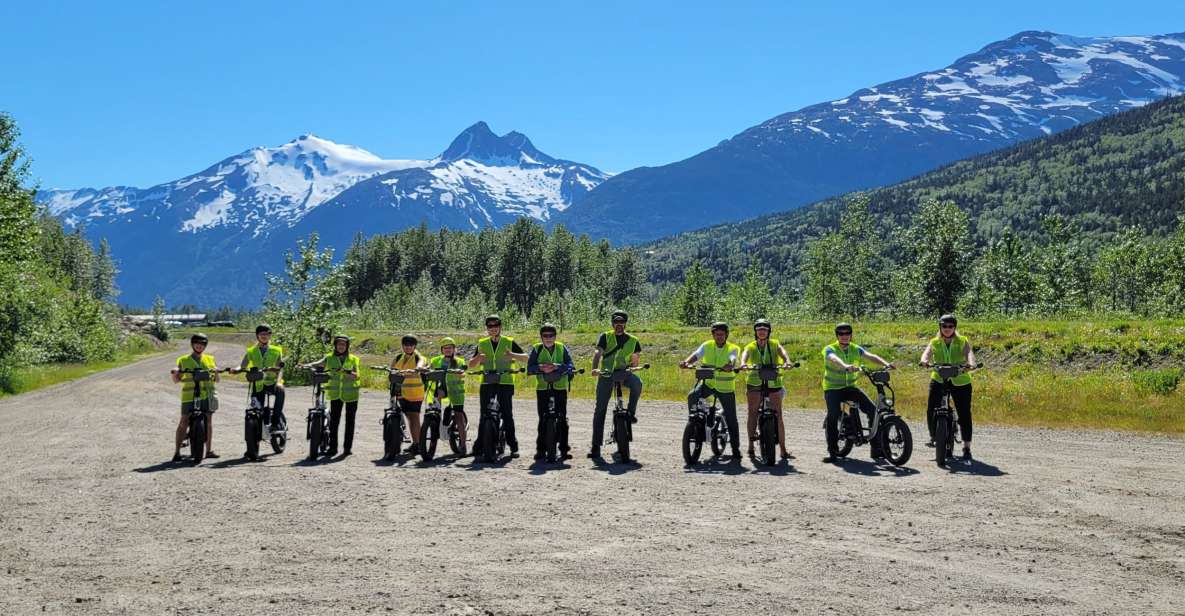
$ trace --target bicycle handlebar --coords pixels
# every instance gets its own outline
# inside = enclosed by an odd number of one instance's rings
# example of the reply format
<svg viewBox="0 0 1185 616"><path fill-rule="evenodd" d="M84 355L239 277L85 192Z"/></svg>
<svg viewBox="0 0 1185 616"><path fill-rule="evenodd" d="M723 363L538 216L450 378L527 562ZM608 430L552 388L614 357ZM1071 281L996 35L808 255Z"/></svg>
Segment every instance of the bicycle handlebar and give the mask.
<svg viewBox="0 0 1185 616"><path fill-rule="evenodd" d="M784 364L773 366L765 366L743 365L733 369L735 371L753 371L766 368L781 369L790 369L800 367L800 362L796 361L789 364Z"/></svg>

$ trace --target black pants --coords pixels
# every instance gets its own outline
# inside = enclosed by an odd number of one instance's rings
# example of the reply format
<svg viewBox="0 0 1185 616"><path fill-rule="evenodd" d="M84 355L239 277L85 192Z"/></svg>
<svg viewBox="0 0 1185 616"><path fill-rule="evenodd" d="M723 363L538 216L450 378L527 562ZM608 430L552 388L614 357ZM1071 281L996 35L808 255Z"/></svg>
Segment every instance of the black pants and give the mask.
<svg viewBox="0 0 1185 616"><path fill-rule="evenodd" d="M612 378L607 376L602 376L597 379L595 404L593 422L592 451L599 452L603 439L604 426L610 400L615 394L615 384ZM637 408L643 386L641 379L636 374L630 373L622 383L623 390L628 389L628 398L627 409L632 418L636 416Z"/></svg>
<svg viewBox="0 0 1185 616"><path fill-rule="evenodd" d="M951 385L950 389L958 419L963 443L970 443L972 439L973 429L971 408L972 404L972 385L970 383L960 386ZM944 392L943 384L931 380L930 384L927 408L927 420L929 433L932 441L935 426L934 409L942 405Z"/></svg>
<svg viewBox="0 0 1185 616"><path fill-rule="evenodd" d="M720 404L730 437L734 454L739 452L740 437L736 406L736 397L735 392L718 392L704 383L700 383L690 391L687 398L689 412L695 408L700 399L715 395Z"/></svg>
<svg viewBox="0 0 1185 616"><path fill-rule="evenodd" d="M264 419L271 425L275 425L279 418L284 417L283 412L285 397L285 388L281 385L278 384L270 386L266 386L260 391L253 393L253 396L262 409L265 402L265 394L270 390L273 397L272 416Z"/></svg>
<svg viewBox="0 0 1185 616"><path fill-rule="evenodd" d="M484 412L488 405L490 398L496 396L498 401L502 424L506 437L507 444L512 452L517 452L518 447L513 416L513 402L514 386L507 384L481 384L479 390L480 412ZM475 440L474 451L480 451L480 433L479 438Z"/></svg>
<svg viewBox="0 0 1185 616"><path fill-rule="evenodd" d="M346 417L345 427L344 446L344 451L351 451L355 424L355 418L358 406L358 401L344 402ZM338 430L343 408L343 400L331 400L330 404L331 451L337 451L338 441Z"/></svg>
<svg viewBox="0 0 1185 616"><path fill-rule="evenodd" d="M854 402L862 412L869 416L869 425L871 425L873 415L876 411L876 406L859 387L846 387L842 389L824 391L824 395L827 411L824 427L827 439L829 456L837 454L832 448L838 437L838 431L837 422L842 415L841 402ZM878 448L874 442L873 447L875 453Z"/></svg>
<svg viewBox="0 0 1185 616"><path fill-rule="evenodd" d="M544 418L548 410L550 400L554 398L557 414L566 420L566 410L568 391L564 390L537 390L537 410L539 419L537 432L536 453L544 454L544 439L545 433ZM560 451L565 454L570 450L567 432L560 434L561 440L559 447Z"/></svg>

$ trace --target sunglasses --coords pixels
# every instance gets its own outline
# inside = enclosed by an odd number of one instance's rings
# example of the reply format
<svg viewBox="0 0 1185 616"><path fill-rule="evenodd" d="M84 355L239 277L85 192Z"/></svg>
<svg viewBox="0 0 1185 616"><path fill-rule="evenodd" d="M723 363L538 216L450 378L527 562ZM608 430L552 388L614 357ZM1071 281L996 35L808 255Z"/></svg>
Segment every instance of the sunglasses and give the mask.
<svg viewBox="0 0 1185 616"><path fill-rule="evenodd" d="M942 324L940 327L943 329L954 329L956 325L950 324Z"/></svg>
<svg viewBox="0 0 1185 616"><path fill-rule="evenodd" d="M557 334L549 333L540 334L542 338L555 338Z"/></svg>
<svg viewBox="0 0 1185 616"><path fill-rule="evenodd" d="M851 336L852 334L852 332L848 331L846 332L838 332L837 335L840 336Z"/></svg>

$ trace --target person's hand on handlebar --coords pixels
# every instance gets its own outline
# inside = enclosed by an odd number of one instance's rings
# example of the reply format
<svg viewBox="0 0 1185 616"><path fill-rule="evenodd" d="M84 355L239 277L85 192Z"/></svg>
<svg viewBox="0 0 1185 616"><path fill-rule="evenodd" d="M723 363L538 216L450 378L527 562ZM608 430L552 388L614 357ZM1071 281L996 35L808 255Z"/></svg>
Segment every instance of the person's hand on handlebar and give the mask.
<svg viewBox="0 0 1185 616"><path fill-rule="evenodd" d="M557 370L557 366L554 364L539 364L539 368L542 373L549 374Z"/></svg>
<svg viewBox="0 0 1185 616"><path fill-rule="evenodd" d="M921 367L925 368L929 368L933 365L930 362L926 361L919 361L918 364Z"/></svg>

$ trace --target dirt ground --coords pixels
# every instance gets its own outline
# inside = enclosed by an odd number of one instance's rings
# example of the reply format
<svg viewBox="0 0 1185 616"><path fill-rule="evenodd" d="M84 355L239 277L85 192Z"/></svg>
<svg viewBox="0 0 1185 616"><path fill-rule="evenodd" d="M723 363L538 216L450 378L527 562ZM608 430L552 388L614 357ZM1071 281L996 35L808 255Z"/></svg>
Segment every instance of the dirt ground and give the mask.
<svg viewBox="0 0 1185 616"><path fill-rule="evenodd" d="M862 447L842 466L824 465L820 411L788 414L791 464L766 470L725 460L685 469L678 446L686 412L675 402L643 402L634 447L638 465L594 464L587 458L592 402L574 400L570 410L576 458L564 466L532 466L535 408L529 396L515 402L524 457L499 465L472 465L472 459L380 463L382 395L364 393L353 457L308 465L302 427L310 389L291 388L287 408L295 438L287 452L254 464L241 462L243 385L223 384L213 443L222 457L194 467L169 463L179 395L166 376L172 359L158 357L58 386L0 401L0 450L5 470L0 486L0 614L314 614L363 613L536 614L796 613L1185 614L1185 443L1175 438L1114 433L981 428L976 432L977 463L950 471L937 469L921 441L905 470L873 465ZM239 348L216 344L212 350L224 365L241 357Z"/></svg>

